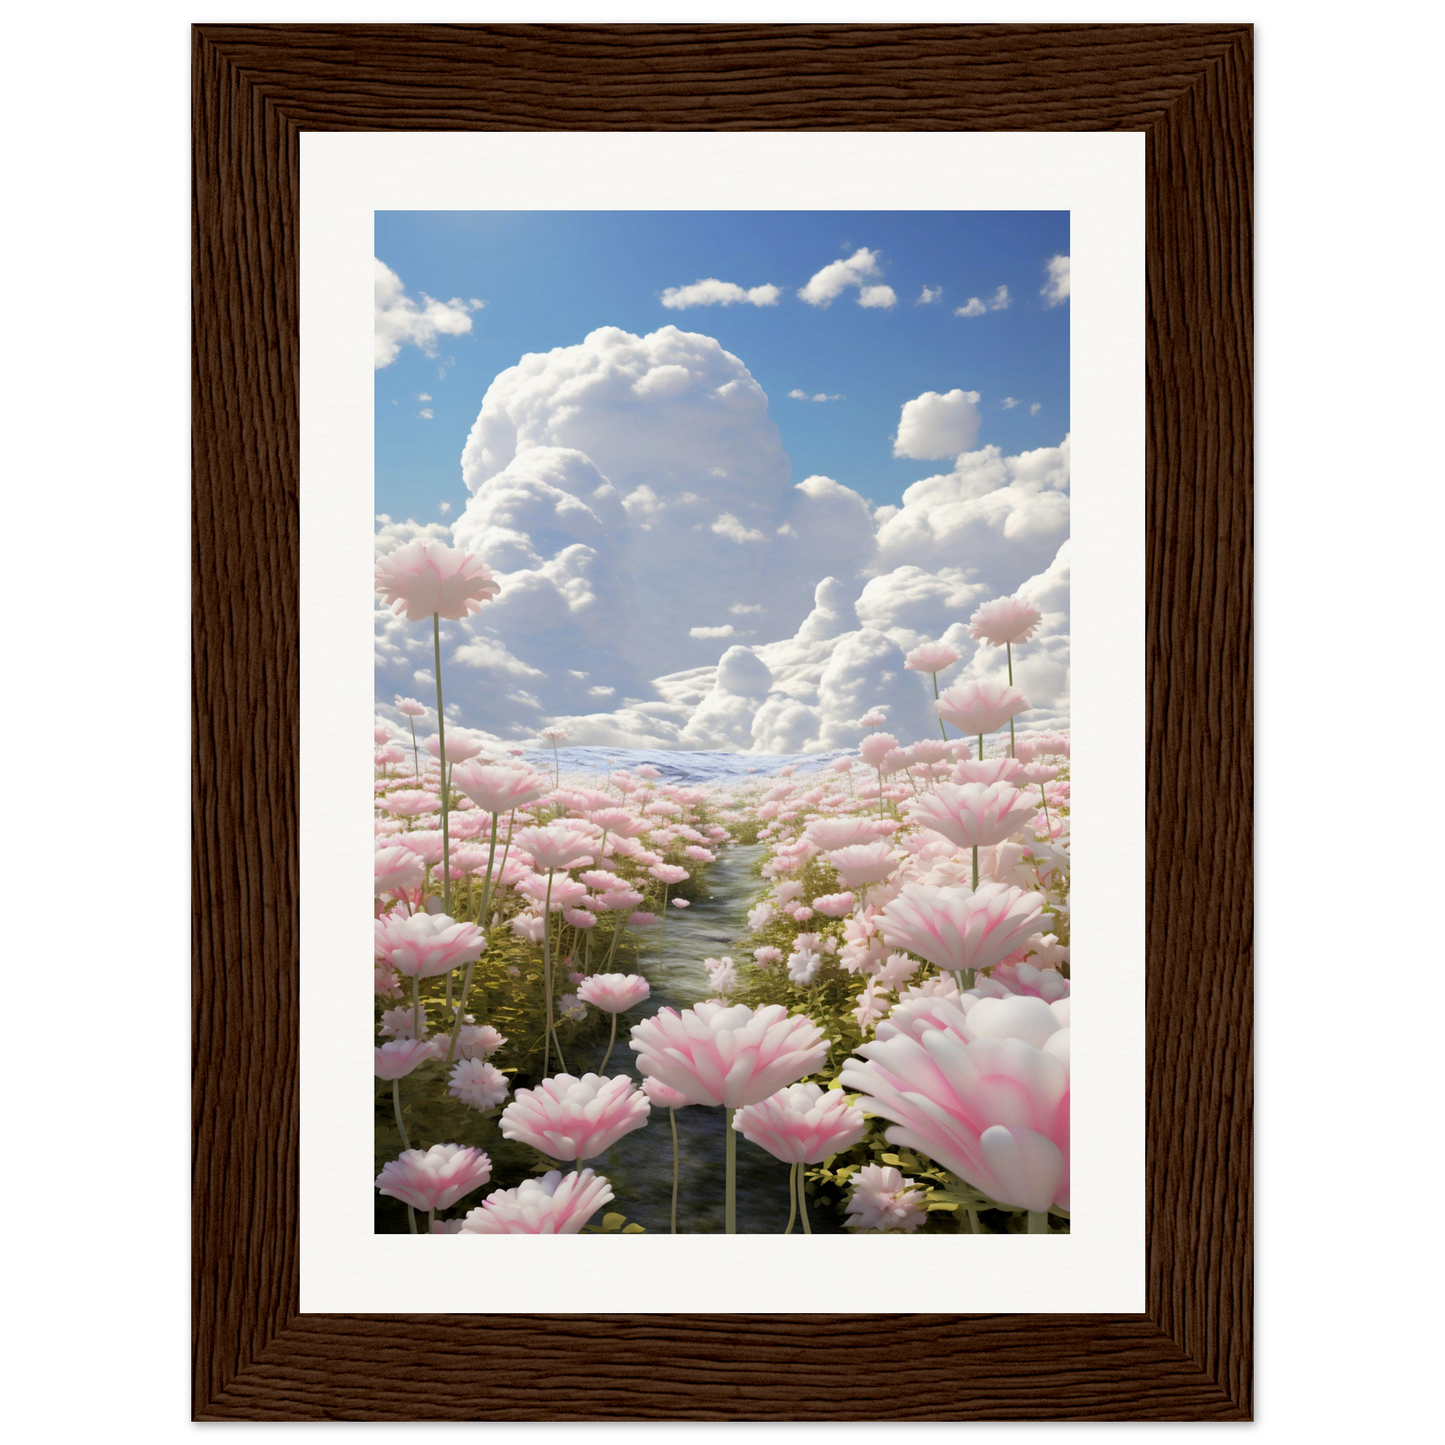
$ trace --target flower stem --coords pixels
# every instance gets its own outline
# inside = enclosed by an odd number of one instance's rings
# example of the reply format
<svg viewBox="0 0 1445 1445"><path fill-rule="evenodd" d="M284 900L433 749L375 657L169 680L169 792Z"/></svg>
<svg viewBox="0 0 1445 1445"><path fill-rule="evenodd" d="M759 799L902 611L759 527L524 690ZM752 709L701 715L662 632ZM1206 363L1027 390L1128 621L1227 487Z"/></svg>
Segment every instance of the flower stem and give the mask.
<svg viewBox="0 0 1445 1445"><path fill-rule="evenodd" d="M415 731L415 721L414 717L409 716L409 721L413 742L414 764L414 774L419 787L421 780L419 765L419 755Z"/></svg>
<svg viewBox="0 0 1445 1445"><path fill-rule="evenodd" d="M446 1060L447 1066L452 1063L468 1001L476 960L471 960L466 969ZM478 915L484 938L487 932L486 912L488 907L492 874L492 866L495 853L498 831L498 815L493 812L491 830L487 872L483 887L482 903Z"/></svg>
<svg viewBox="0 0 1445 1445"><path fill-rule="evenodd" d="M978 844L972 845L972 882L973 890L977 892L979 884L979 857Z"/></svg>
<svg viewBox="0 0 1445 1445"><path fill-rule="evenodd" d="M671 1129L673 1154L673 1173L671 1207L671 1233L675 1235L677 1231L677 1208L679 1173L679 1156L675 1107L669 1109Z"/></svg>
<svg viewBox="0 0 1445 1445"><path fill-rule="evenodd" d="M799 1208L802 1225L802 1230L805 1235L811 1235L811 1228L808 1213L805 1185L805 1166L800 1162L797 1166L797 1181Z"/></svg>
<svg viewBox="0 0 1445 1445"><path fill-rule="evenodd" d="M935 671L928 674L933 680L933 699L935 703L938 701L938 675ZM948 742L948 730L943 724L943 718L940 716L938 720L938 729L943 735L944 742Z"/></svg>
<svg viewBox="0 0 1445 1445"><path fill-rule="evenodd" d="M422 1037L420 1025L421 1014L419 1000L419 975L413 975L413 1038L418 1040Z"/></svg>
<svg viewBox="0 0 1445 1445"><path fill-rule="evenodd" d="M443 912L450 916L451 873L449 839L449 804L447 779L439 624L439 613L433 612L434 656L437 692L439 759L441 782L441 810L443 841Z"/></svg>
<svg viewBox="0 0 1445 1445"><path fill-rule="evenodd" d="M1049 1228L1047 1211L1035 1211L1029 1210L1028 1214L1027 1233L1032 1234L1046 1234L1050 1232Z"/></svg>
<svg viewBox="0 0 1445 1445"><path fill-rule="evenodd" d="M798 1164L795 1160L790 1167L789 1184L790 1207L788 1223L784 1233L790 1235L793 1231L797 1210L797 1182Z"/></svg>
<svg viewBox="0 0 1445 1445"><path fill-rule="evenodd" d="M614 1011L611 1015L611 1026L608 1047L598 1071L599 1075L604 1073L615 1043L617 1015Z"/></svg>
<svg viewBox="0 0 1445 1445"><path fill-rule="evenodd" d="M543 1078L547 1077L550 1071L550 1053L553 1034L552 1017L552 981L549 940L550 896L552 881L552 874L549 870L543 919L544 982L545 992L545 1033Z"/></svg>
<svg viewBox="0 0 1445 1445"><path fill-rule="evenodd" d="M1010 717L1009 721L1010 735L1010 758L1016 757L1015 744L1015 727L1014 718ZM1013 679L1011 655L1011 642L1006 642L1006 649L1008 661L1008 680L1011 688L1013 685Z"/></svg>
<svg viewBox="0 0 1445 1445"><path fill-rule="evenodd" d="M733 1127L734 1108L725 1106L726 1160L725 1183L725 1233L736 1234L736 1132Z"/></svg>
<svg viewBox="0 0 1445 1445"><path fill-rule="evenodd" d="M402 1115L399 1088L399 1079L392 1079L392 1094L395 1119L401 1139L403 1151L409 1150L410 1146ZM414 1207L407 1203L407 1213L410 1233L417 1233L416 1226Z"/></svg>
<svg viewBox="0 0 1445 1445"><path fill-rule="evenodd" d="M982 763L984 756L984 737L981 732L978 736L978 760Z"/></svg>

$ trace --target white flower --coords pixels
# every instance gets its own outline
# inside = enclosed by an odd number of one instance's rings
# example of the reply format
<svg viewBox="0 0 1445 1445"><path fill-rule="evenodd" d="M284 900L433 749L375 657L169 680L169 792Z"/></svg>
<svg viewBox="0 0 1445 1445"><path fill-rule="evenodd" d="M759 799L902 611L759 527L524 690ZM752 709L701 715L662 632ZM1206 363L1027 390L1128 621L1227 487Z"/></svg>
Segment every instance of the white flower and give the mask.
<svg viewBox="0 0 1445 1445"><path fill-rule="evenodd" d="M801 986L806 986L812 983L817 974L822 962L821 954L805 949L794 951L788 958L788 972L790 980Z"/></svg>
<svg viewBox="0 0 1445 1445"><path fill-rule="evenodd" d="M921 1206L924 1196L913 1179L903 1177L897 1168L870 1164L862 1168L855 1177L853 1192L846 1207L847 1227L864 1230L913 1232L926 1220L926 1210Z"/></svg>
<svg viewBox="0 0 1445 1445"><path fill-rule="evenodd" d="M418 1012L410 1005L383 1011L380 1032L385 1037L401 1039L419 1036L413 1028ZM419 1010L420 1024L420 1035L424 1036L427 1029L427 1016L424 1004Z"/></svg>
<svg viewBox="0 0 1445 1445"><path fill-rule="evenodd" d="M481 1110L493 1108L504 1101L509 1091L508 1080L497 1068L479 1059L471 1058L459 1061L451 1071L449 1093L471 1107Z"/></svg>

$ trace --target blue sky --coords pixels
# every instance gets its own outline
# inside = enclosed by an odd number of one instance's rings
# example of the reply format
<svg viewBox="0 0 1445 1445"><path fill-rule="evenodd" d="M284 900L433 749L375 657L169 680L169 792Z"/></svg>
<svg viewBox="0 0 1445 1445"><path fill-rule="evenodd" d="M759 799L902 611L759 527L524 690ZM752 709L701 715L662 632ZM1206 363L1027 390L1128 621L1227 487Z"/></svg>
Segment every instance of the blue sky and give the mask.
<svg viewBox="0 0 1445 1445"><path fill-rule="evenodd" d="M393 212L376 214L376 256L397 274L409 295L482 300L467 334L438 336L433 357L408 344L376 376L376 511L423 522L454 519L467 501L458 458L491 380L527 352L574 345L599 326L615 326L642 335L669 324L714 337L743 361L766 392L797 482L821 472L879 503L896 503L907 485L949 465L891 456L902 404L926 391L977 390L982 418L976 445L997 444L1006 454L1058 444L1068 430L1068 305L1048 306L1041 295L1048 258L1070 252L1066 212L808 212ZM870 284L891 286L897 304L864 308L853 286L824 308L807 304L796 295L820 269L865 247L877 256ZM664 307L661 293L705 278L782 289L776 305ZM974 296L989 310L968 317L955 314ZM842 398L821 402L790 399L793 390ZM936 299L918 305L923 288L942 288ZM1000 287L1008 288L1008 306L992 309Z"/></svg>

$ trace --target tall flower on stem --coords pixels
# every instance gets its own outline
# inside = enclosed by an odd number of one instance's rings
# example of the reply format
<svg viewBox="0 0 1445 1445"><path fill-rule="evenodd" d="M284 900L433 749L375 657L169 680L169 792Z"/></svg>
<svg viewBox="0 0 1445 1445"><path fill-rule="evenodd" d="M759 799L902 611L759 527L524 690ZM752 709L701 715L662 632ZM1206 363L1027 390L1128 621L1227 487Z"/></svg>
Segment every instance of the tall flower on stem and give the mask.
<svg viewBox="0 0 1445 1445"><path fill-rule="evenodd" d="M376 590L397 615L416 622L432 615L435 674L437 694L438 751L442 768L441 806L444 858L450 854L448 789L445 774L445 716L442 681L440 620L461 621L480 609L484 602L496 596L501 588L486 565L472 553L431 541L405 544L378 561L375 571ZM443 880L443 910L450 913L451 883L446 869Z"/></svg>
<svg viewBox="0 0 1445 1445"><path fill-rule="evenodd" d="M939 715L951 722L966 735L978 736L978 760L983 758L984 735L1002 727L1005 721L1010 723L1012 739L1012 718L1029 709L1029 701L1012 685L984 682L966 681L956 683L941 694L936 704Z"/></svg>
<svg viewBox="0 0 1445 1445"><path fill-rule="evenodd" d="M820 1029L806 1016L789 1016L783 1005L773 1004L754 1010L746 1006L704 1002L679 1013L667 1007L632 1028L630 1045L637 1054L639 1072L676 1090L693 1104L722 1105L725 1111L726 1166L725 1183L725 1232L736 1233L736 1136L732 1127L734 1109L752 1104L815 1071L826 1058L828 1044Z"/></svg>
<svg viewBox="0 0 1445 1445"><path fill-rule="evenodd" d="M1043 895L991 882L975 890L910 883L883 907L880 932L891 947L906 949L942 969L960 975L960 987L972 987L975 971L994 967L1043 931Z"/></svg>
<svg viewBox="0 0 1445 1445"><path fill-rule="evenodd" d="M942 640L922 644L906 655L905 666L909 670L929 672L931 677L936 703L939 697L938 674L959 661L962 653L950 643ZM942 717L940 717L940 729L943 740L947 742L947 734Z"/></svg>
<svg viewBox="0 0 1445 1445"><path fill-rule="evenodd" d="M398 696L396 700L396 709L408 718L413 742L414 776L420 781L419 753L415 728L415 720L419 717L425 717L426 707L417 700Z"/></svg>
<svg viewBox="0 0 1445 1445"><path fill-rule="evenodd" d="M617 1015L647 999L651 992L647 980L638 975L598 974L584 979L578 988L578 997L584 1003L593 1005L611 1016L611 1026L607 1050L598 1073L604 1073L615 1043Z"/></svg>
<svg viewBox="0 0 1445 1445"><path fill-rule="evenodd" d="M560 759L558 751L559 744L566 740L567 735L564 729L553 726L541 730L539 736L551 746L554 753L554 782L556 786L560 786Z"/></svg>
<svg viewBox="0 0 1445 1445"><path fill-rule="evenodd" d="M676 1118L676 1110L689 1104L690 1100L680 1092L654 1078L645 1078L642 1085L643 1091L654 1106L666 1107L669 1113L672 1147L673 1169L671 1203L671 1234L677 1234L677 1210L679 1179L679 1153Z"/></svg>
<svg viewBox="0 0 1445 1445"><path fill-rule="evenodd" d="M1022 597L1015 595L984 603L975 612L970 621L970 636L977 641L1006 646L1009 687L1013 686L1012 658L1011 651L1013 643L1030 641L1042 621L1042 612ZM1010 757L1016 756L1016 742L1012 715L1009 719L1010 737Z"/></svg>

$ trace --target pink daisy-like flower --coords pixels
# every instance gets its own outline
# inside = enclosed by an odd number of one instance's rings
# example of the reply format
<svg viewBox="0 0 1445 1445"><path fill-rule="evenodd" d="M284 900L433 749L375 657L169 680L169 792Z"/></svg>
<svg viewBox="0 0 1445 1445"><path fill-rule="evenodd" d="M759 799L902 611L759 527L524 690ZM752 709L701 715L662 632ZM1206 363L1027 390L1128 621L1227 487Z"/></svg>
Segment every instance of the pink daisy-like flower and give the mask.
<svg viewBox="0 0 1445 1445"><path fill-rule="evenodd" d="M376 590L394 613L412 622L424 620L434 614L449 620L463 620L500 592L500 586L481 559L468 552L432 541L412 541L378 560L375 569Z"/></svg>
<svg viewBox="0 0 1445 1445"><path fill-rule="evenodd" d="M1045 899L1040 894L994 883L981 885L976 893L966 888L909 884L882 909L881 934L891 947L905 949L950 972L991 967L1043 932L1042 907Z"/></svg>
<svg viewBox="0 0 1445 1445"><path fill-rule="evenodd" d="M618 1014L646 1000L650 994L650 987L646 979L638 975L614 973L594 975L583 980L578 987L578 995L581 1000L611 1014Z"/></svg>
<svg viewBox="0 0 1445 1445"><path fill-rule="evenodd" d="M733 1119L734 1130L788 1164L814 1162L852 1147L861 1139L867 1123L862 1110L850 1105L842 1090L826 1090L813 1083L794 1083L755 1104L739 1108Z"/></svg>
<svg viewBox="0 0 1445 1445"><path fill-rule="evenodd" d="M486 947L485 937L475 925L458 922L445 914L425 913L402 915L393 910L375 921L375 953L400 974L420 978L442 974L478 959Z"/></svg>
<svg viewBox="0 0 1445 1445"><path fill-rule="evenodd" d="M509 1092L509 1081L495 1066L478 1059L461 1059L452 1070L448 1091L451 1096L476 1109L484 1111L502 1103Z"/></svg>
<svg viewBox="0 0 1445 1445"><path fill-rule="evenodd" d="M905 808L911 821L942 836L960 847L991 846L1003 841L1029 821L1036 811L1033 802L1008 783L940 784L931 792L910 800Z"/></svg>
<svg viewBox="0 0 1445 1445"><path fill-rule="evenodd" d="M688 1106L691 1102L684 1094L655 1078L645 1078L642 1082L642 1087L650 1102L658 1107L677 1108Z"/></svg>
<svg viewBox="0 0 1445 1445"><path fill-rule="evenodd" d="M982 604L974 613L970 620L969 633L974 640L997 646L1031 640L1042 620L1042 612L1020 596L1009 596Z"/></svg>
<svg viewBox="0 0 1445 1445"><path fill-rule="evenodd" d="M957 682L941 694L936 705L939 715L967 735L974 736L990 733L1004 726L1012 718L1029 709L1030 703L1017 688L1003 683L969 681Z"/></svg>
<svg viewBox="0 0 1445 1445"><path fill-rule="evenodd" d="M491 1175L491 1162L488 1155L476 1148L447 1143L435 1145L425 1151L410 1149L385 1165L375 1183L379 1192L399 1199L419 1210L437 1210L446 1208L488 1181Z"/></svg>
<svg viewBox="0 0 1445 1445"><path fill-rule="evenodd" d="M852 912L856 901L854 893L849 890L840 893L815 897L812 906L817 912L829 917L836 918L846 916Z"/></svg>
<svg viewBox="0 0 1445 1445"><path fill-rule="evenodd" d="M458 1036L458 1055L463 1058L473 1059L489 1057L506 1044L507 1038L490 1024L472 1025L464 1025Z"/></svg>
<svg viewBox="0 0 1445 1445"><path fill-rule="evenodd" d="M608 1180L588 1168L563 1175L561 1171L553 1170L539 1178L525 1180L516 1189L495 1191L484 1200L481 1206L470 1211L462 1222L461 1234L577 1234L596 1212L614 1197Z"/></svg>
<svg viewBox="0 0 1445 1445"><path fill-rule="evenodd" d="M960 660L962 654L956 647L945 641L923 643L906 655L905 664L906 669L936 674L943 671Z"/></svg>
<svg viewBox="0 0 1445 1445"><path fill-rule="evenodd" d="M506 1138L529 1144L551 1159L578 1160L597 1156L626 1134L646 1124L650 1110L647 1099L627 1076L604 1078L592 1072L579 1078L566 1074L552 1076L533 1089L519 1089L500 1118L501 1131Z"/></svg>
<svg viewBox="0 0 1445 1445"><path fill-rule="evenodd" d="M893 1166L868 1164L852 1177L853 1190L846 1207L846 1227L862 1230L912 1232L925 1222L927 1214L924 1204L924 1193L912 1178L906 1178Z"/></svg>
<svg viewBox="0 0 1445 1445"><path fill-rule="evenodd" d="M433 1051L432 1042L427 1039L402 1038L391 1041L375 1049L375 1077L385 1080L395 1080L409 1075L420 1064L432 1056Z"/></svg>
<svg viewBox="0 0 1445 1445"><path fill-rule="evenodd" d="M488 765L474 759L457 765L452 769L450 780L453 787L476 804L478 808L493 814L506 814L517 808L524 808L546 796L549 786L548 780L528 769L497 765Z"/></svg>

